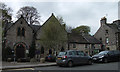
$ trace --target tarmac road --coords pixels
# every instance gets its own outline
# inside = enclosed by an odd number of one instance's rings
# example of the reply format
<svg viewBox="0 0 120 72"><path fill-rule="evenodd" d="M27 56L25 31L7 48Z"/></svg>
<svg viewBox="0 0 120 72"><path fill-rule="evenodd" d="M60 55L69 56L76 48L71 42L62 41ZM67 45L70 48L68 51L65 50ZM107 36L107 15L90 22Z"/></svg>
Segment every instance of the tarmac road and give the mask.
<svg viewBox="0 0 120 72"><path fill-rule="evenodd" d="M53 66L47 67L37 67L33 69L38 70L118 70L119 66L118 64L120 63L116 62L112 62L110 63L96 63L92 65L83 65L71 67L72 68L66 67Z"/></svg>
<svg viewBox="0 0 120 72"><path fill-rule="evenodd" d="M111 72L119 72L120 67L119 63L120 65L120 63L116 62L112 62L110 63L96 63L92 65L84 65L76 66L69 68L71 67L64 67L54 66L42 67L28 68L17 69L11 70L1 71L4 72L89 72L87 71L92 72L97 72L95 71L100 72L98 71L102 72L100 71L105 72L103 71L108 72L106 71Z"/></svg>

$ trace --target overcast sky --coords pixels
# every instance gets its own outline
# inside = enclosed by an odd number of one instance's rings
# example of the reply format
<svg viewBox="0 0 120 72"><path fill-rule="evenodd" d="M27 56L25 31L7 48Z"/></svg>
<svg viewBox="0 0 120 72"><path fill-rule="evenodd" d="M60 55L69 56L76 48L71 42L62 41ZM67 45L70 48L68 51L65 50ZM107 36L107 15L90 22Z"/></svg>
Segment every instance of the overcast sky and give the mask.
<svg viewBox="0 0 120 72"><path fill-rule="evenodd" d="M109 23L110 23L118 19L118 2L38 2L40 1L34 2L22 2L15 1L11 2L4 2L5 4L13 9L13 19L15 22L16 13L21 7L26 6L31 6L35 7L38 11L41 17L41 20L44 22L41 22L41 25L50 17L53 12L55 16L62 16L65 23L69 26L76 27L81 25L85 25L90 26L91 30L91 32L90 32L92 35L97 31L100 26L100 19L105 16L106 16L108 24Z"/></svg>

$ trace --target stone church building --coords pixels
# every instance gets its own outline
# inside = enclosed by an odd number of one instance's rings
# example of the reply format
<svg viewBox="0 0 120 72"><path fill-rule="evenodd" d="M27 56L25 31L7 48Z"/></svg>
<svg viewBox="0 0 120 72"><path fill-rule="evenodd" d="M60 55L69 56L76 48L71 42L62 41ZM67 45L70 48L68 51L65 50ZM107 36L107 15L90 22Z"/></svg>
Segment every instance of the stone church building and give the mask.
<svg viewBox="0 0 120 72"><path fill-rule="evenodd" d="M9 47L13 50L16 55L16 57L20 58L23 57L21 58L27 57L27 54L29 50L29 47L32 43L34 32L33 28L29 25L23 17L20 18L14 23L10 25L7 29L6 38L6 42L5 46L8 47Z"/></svg>

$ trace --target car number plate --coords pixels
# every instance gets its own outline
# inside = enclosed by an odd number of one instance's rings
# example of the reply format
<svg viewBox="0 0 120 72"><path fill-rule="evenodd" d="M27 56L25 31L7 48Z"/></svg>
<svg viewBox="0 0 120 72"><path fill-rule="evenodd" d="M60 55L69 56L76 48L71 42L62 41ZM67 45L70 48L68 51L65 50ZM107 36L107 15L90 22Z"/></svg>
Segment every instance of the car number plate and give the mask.
<svg viewBox="0 0 120 72"><path fill-rule="evenodd" d="M93 60L97 60L97 58L93 58Z"/></svg>
<svg viewBox="0 0 120 72"><path fill-rule="evenodd" d="M60 59L62 58L57 58Z"/></svg>

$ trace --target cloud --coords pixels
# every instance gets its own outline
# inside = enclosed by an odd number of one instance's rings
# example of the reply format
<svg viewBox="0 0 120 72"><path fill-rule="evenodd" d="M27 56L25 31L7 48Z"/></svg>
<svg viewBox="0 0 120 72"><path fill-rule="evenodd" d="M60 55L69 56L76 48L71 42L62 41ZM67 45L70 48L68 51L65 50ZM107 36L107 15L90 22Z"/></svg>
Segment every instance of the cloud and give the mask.
<svg viewBox="0 0 120 72"><path fill-rule="evenodd" d="M67 25L74 27L76 27L82 25L87 25L91 27L91 34L93 34L97 31L100 26L100 22L99 22L101 18L107 14L108 22L112 22L112 21L117 19L118 17L118 3L116 2L12 2L10 3L6 3L6 4L14 9L14 16L15 18L15 14L21 7L26 6L32 6L36 8L37 8L37 9L41 16L42 21L43 20L42 24L46 21L51 14L52 13L56 14L54 15L57 16L62 16Z"/></svg>

